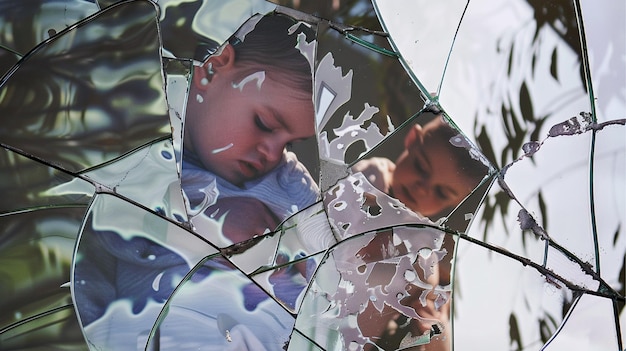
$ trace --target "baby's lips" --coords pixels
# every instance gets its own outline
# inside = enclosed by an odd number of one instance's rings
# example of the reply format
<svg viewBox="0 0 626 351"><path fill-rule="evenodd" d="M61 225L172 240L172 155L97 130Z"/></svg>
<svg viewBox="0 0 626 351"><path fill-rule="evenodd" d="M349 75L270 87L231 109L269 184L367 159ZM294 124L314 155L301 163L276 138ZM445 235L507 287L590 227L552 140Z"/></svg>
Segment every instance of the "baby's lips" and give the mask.
<svg viewBox="0 0 626 351"><path fill-rule="evenodd" d="M248 161L248 162L255 171L257 174L261 174L264 168L263 164L261 162L257 161Z"/></svg>
<svg viewBox="0 0 626 351"><path fill-rule="evenodd" d="M253 178L258 176L262 174L263 170L263 165L259 162L254 162L243 160L241 161L240 162L240 167L242 172L245 177L249 178Z"/></svg>
<svg viewBox="0 0 626 351"><path fill-rule="evenodd" d="M256 175L256 171L253 166L248 162L244 161L240 161L238 162L239 168L239 170L241 174L244 178L252 178Z"/></svg>

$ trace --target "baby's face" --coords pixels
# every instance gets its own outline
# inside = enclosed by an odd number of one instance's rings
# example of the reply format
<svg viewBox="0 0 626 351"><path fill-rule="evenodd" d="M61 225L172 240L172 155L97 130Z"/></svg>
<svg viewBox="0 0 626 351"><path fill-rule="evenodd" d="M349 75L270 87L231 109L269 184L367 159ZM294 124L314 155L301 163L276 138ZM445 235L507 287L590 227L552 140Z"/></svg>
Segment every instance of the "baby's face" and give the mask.
<svg viewBox="0 0 626 351"><path fill-rule="evenodd" d="M205 168L232 183L239 186L246 182L266 174L276 167L281 160L287 144L313 136L315 131L313 106L311 96L282 84L261 70L243 74L235 68L228 71L223 69L216 74L210 82L203 81L206 89L192 89L189 98L185 127L185 142L197 155Z"/></svg>
<svg viewBox="0 0 626 351"><path fill-rule="evenodd" d="M391 194L411 209L426 216L432 216L449 207L456 206L463 198L467 196L476 185L474 181L463 174L462 170L458 169L457 162L452 151L453 146L449 142L431 131L441 127L439 118L422 127L417 125L410 131L405 140L406 149L400 156L396 162L396 168L392 178Z"/></svg>

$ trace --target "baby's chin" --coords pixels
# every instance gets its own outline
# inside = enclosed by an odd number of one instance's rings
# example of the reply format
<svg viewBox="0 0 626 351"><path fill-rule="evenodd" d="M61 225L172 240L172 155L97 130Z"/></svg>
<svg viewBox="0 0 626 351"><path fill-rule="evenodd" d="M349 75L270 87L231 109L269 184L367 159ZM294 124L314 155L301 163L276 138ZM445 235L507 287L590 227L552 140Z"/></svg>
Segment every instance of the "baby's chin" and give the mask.
<svg viewBox="0 0 626 351"><path fill-rule="evenodd" d="M244 187L245 183L253 180L259 178L258 172L248 169L239 162L234 162L234 166L233 163L221 164L223 165L219 167L215 167L212 163L211 167L207 167L208 170L229 183L240 188Z"/></svg>
<svg viewBox="0 0 626 351"><path fill-rule="evenodd" d="M227 181L235 186L240 188L244 188L246 187L246 183L252 182L262 178L265 174L256 174L253 176L248 176L240 174L235 174L237 175L226 175L222 176L220 175L221 178Z"/></svg>
<svg viewBox="0 0 626 351"><path fill-rule="evenodd" d="M223 170L215 171L211 171L217 176L231 184L240 188L242 188L247 180L241 175L240 175L235 172L226 172L222 169Z"/></svg>

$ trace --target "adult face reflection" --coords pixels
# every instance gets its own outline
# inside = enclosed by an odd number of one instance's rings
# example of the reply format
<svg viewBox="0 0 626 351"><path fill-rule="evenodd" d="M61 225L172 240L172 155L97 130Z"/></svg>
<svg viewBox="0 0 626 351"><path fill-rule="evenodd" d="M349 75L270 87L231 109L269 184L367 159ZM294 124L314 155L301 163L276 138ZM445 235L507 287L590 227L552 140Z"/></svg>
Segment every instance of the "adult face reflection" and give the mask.
<svg viewBox="0 0 626 351"><path fill-rule="evenodd" d="M450 144L450 139L458 133L443 121L442 117L438 117L423 126L413 125L404 140L405 149L396 161L390 185L389 194L402 202L409 208L423 215L430 217L459 204L481 180L484 173L476 172L476 168L486 168L476 160L472 160L467 150Z"/></svg>

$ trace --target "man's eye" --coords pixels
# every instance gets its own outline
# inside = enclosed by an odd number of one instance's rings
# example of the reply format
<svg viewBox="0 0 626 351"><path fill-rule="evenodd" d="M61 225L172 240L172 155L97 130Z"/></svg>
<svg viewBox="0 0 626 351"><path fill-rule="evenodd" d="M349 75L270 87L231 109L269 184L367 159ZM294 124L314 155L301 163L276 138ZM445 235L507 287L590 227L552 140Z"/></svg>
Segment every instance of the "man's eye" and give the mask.
<svg viewBox="0 0 626 351"><path fill-rule="evenodd" d="M440 199L443 200L447 200L448 198L447 193L440 187L436 187L435 192L436 196Z"/></svg>
<svg viewBox="0 0 626 351"><path fill-rule="evenodd" d="M271 133L273 130L265 124L261 117L257 115L255 117L255 123L257 127L261 130L265 132Z"/></svg>
<svg viewBox="0 0 626 351"><path fill-rule="evenodd" d="M425 170L422 166L422 164L419 159L415 158L414 162L413 163L414 169L420 176L424 178L427 177L427 174Z"/></svg>

